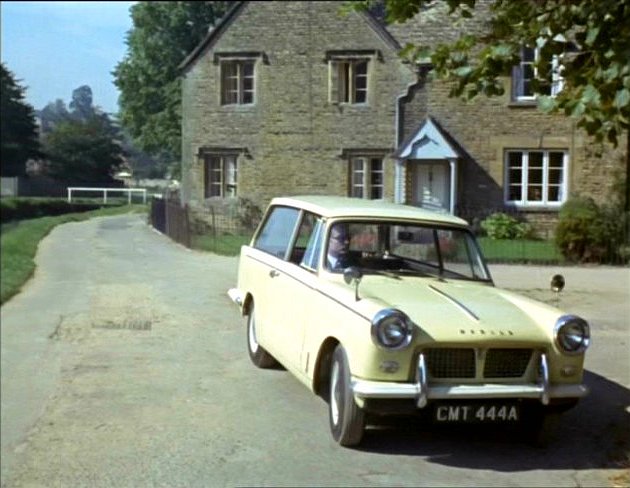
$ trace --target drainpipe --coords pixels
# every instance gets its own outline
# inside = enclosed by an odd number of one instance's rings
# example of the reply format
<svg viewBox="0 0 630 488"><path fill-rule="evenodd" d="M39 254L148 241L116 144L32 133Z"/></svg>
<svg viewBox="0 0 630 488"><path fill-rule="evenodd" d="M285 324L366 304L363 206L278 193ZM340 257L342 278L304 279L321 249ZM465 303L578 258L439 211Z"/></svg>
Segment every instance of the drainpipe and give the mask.
<svg viewBox="0 0 630 488"><path fill-rule="evenodd" d="M457 186L457 167L456 158L450 158L448 159L450 166L450 214L455 215L456 202Z"/></svg>
<svg viewBox="0 0 630 488"><path fill-rule="evenodd" d="M402 125L403 121L401 120L402 106L404 99L410 96L412 89L421 84L421 76L418 72L416 81L413 82L407 85L405 92L396 98L395 111L395 144L394 142L395 151L398 151L402 136ZM404 160L402 159L395 159L395 195L394 199L395 203L404 203L406 197L405 192L405 184L406 172L404 166L403 168Z"/></svg>

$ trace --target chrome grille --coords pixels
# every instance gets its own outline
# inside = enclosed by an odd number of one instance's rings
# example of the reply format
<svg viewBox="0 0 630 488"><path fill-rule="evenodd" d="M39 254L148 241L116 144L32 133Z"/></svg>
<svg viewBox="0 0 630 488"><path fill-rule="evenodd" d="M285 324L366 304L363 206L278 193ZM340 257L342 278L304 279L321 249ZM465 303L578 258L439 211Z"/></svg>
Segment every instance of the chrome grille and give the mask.
<svg viewBox="0 0 630 488"><path fill-rule="evenodd" d="M489 349L486 354L483 376L487 378L514 378L524 376L533 351L530 349Z"/></svg>
<svg viewBox="0 0 630 488"><path fill-rule="evenodd" d="M428 371L431 378L475 378L475 354L474 349L465 348L434 348L425 350Z"/></svg>
<svg viewBox="0 0 630 488"><path fill-rule="evenodd" d="M432 348L424 350L429 377L434 379L461 378L487 378L491 379L510 378L519 378L525 375L533 353L533 349L511 348L496 348L476 350L472 348L450 348ZM480 369L477 373L477 365Z"/></svg>

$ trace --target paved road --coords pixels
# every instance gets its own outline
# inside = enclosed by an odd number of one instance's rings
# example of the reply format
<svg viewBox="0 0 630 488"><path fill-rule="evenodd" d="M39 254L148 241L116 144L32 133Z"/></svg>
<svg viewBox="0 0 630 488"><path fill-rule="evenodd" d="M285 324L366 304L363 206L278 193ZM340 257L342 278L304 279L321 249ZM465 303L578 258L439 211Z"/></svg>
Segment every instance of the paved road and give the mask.
<svg viewBox="0 0 630 488"><path fill-rule="evenodd" d="M22 293L1 308L2 356L2 486L120 486L232 486L236 485L347 486L613 486L623 472L617 468L630 449L629 392L630 269L562 269L569 283L560 303L592 320L594 338L586 379L594 393L564 416L560 432L563 438L545 450L531 448L504 432L471 430L447 431L415 426L367 433L365 445L358 450L339 448L330 438L325 404L283 370L256 370L247 359L243 322L224 292L235 283L237 260L187 250L151 230L137 214L66 224L57 228L39 245L37 273ZM552 268L493 267L495 282L545 300L552 299L546 287Z"/></svg>

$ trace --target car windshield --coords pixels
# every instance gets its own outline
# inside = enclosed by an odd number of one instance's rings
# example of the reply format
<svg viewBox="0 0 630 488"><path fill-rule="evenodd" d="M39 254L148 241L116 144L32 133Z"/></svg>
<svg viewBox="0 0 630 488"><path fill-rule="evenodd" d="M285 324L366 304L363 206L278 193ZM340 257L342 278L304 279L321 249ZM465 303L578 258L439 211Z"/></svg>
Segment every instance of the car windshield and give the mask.
<svg viewBox="0 0 630 488"><path fill-rule="evenodd" d="M334 272L341 272L349 266L359 266L365 274L370 272L395 276L404 275L435 275L443 278L477 280L486 281L490 279L482 256L472 234L465 229L395 222L344 222L333 223L329 231L325 265L328 270Z"/></svg>

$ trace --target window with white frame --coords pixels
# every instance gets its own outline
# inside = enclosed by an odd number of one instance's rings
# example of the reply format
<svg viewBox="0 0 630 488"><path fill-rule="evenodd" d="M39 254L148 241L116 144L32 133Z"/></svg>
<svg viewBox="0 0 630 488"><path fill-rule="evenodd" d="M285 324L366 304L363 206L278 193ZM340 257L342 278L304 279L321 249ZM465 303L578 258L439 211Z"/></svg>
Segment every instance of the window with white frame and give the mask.
<svg viewBox="0 0 630 488"><path fill-rule="evenodd" d="M374 199L382 199L384 187L384 171L382 158L357 156L351 159L351 175L350 196L355 198Z"/></svg>
<svg viewBox="0 0 630 488"><path fill-rule="evenodd" d="M330 87L329 98L332 103L355 104L366 104L368 101L368 67L369 63L368 59L363 58L361 59L334 59L329 61Z"/></svg>
<svg viewBox="0 0 630 488"><path fill-rule="evenodd" d="M220 197L224 198L237 196L237 155L207 155L205 158L205 198L216 197Z"/></svg>
<svg viewBox="0 0 630 488"><path fill-rule="evenodd" d="M560 150L508 150L506 154L506 180L505 195L506 203L527 206L559 206L566 200L567 192L567 180L568 152Z"/></svg>
<svg viewBox="0 0 630 488"><path fill-rule="evenodd" d="M559 73L560 68L557 56L553 59L548 74L542 75L536 66L539 56L539 50L535 48L523 47L521 50L521 59L519 65L514 68L513 73L513 98L518 101L534 101L537 95L548 95L555 96L562 90L563 80ZM537 79L540 84L538 92L534 92L533 80ZM546 80L540 77L545 76Z"/></svg>
<svg viewBox="0 0 630 488"><path fill-rule="evenodd" d="M255 81L255 60L241 60L228 59L220 61L221 81L221 105L245 105L254 103Z"/></svg>

